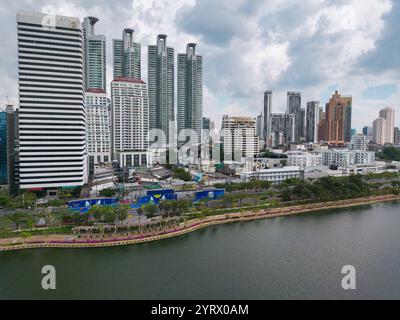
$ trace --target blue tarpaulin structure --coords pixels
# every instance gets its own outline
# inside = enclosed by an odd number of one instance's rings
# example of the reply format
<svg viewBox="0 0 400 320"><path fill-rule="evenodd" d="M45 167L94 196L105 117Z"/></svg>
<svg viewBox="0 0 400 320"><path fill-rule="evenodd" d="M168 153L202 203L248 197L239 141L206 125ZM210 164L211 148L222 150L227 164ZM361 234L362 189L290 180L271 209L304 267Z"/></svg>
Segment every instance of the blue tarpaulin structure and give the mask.
<svg viewBox="0 0 400 320"><path fill-rule="evenodd" d="M174 190L172 189L162 189L158 190L148 190L147 192L147 196L141 197L134 203L131 206L132 209L137 209L143 207L144 205L151 204L155 204L157 205L161 202L159 201L177 200L177 195L176 195Z"/></svg>
<svg viewBox="0 0 400 320"><path fill-rule="evenodd" d="M205 200L216 200L224 196L225 194L225 190L223 189L212 189L208 190L205 190L197 192L196 191L194 202L197 202Z"/></svg>
<svg viewBox="0 0 400 320"><path fill-rule="evenodd" d="M98 198L96 199L85 199L73 201L68 202L68 208L75 211L85 212L89 211L91 207L96 206L113 206L117 205L119 199L115 198Z"/></svg>

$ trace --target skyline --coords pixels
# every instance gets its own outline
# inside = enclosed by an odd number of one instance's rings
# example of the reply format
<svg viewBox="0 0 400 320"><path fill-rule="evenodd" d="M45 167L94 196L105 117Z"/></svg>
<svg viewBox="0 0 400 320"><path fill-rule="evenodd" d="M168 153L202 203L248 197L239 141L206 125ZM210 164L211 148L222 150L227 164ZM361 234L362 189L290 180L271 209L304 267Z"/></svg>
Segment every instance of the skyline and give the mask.
<svg viewBox="0 0 400 320"><path fill-rule="evenodd" d="M110 4L98 0L95 5L82 1L55 0L51 1L38 1L34 4L27 1L20 1L16 4L1 5L5 28L5 41L10 44L1 48L0 78L3 84L1 88L2 107L5 103L4 96L8 96L15 104L17 95L16 38L9 36L15 34L15 15L18 9L41 11L44 4L55 6L58 14L76 16L82 20L86 16L95 16L101 20L96 25L96 34L105 34L107 41L107 92L112 78L112 38L119 38L123 28L132 27L135 31L135 41L142 44L142 77L147 83L147 45L153 45L158 33L167 33L169 45L178 53L185 52L185 45L190 42L198 43L199 52L204 58L204 116L211 117L218 127L224 113L233 116L258 116L263 106L263 95L265 90L274 90L272 112L283 112L286 108L286 91L301 91L303 108L308 101L319 100L323 107L335 90L353 97L353 127L360 131L363 126L370 126L378 111L387 106L397 109L400 101L398 59L370 58L374 54L390 54L399 55L399 49L390 37L398 27L393 19L399 10L400 4L392 1L373 1L366 6L359 1L342 1L340 7L334 5L332 1L319 1L318 6L307 0L300 10L306 15L311 6L316 13L308 15L304 23L280 21L277 16L296 12L295 8L298 4L290 4L286 1L271 1L267 6L259 2L246 3L234 0L231 7L219 2L215 7L215 15L222 14L219 24L208 23L208 30L200 18L208 1L177 1L174 6L164 7L166 2L120 1ZM269 44L264 49L265 43L257 32L251 33L251 26L260 31L254 24L260 24L267 8L271 9L268 15L276 24L268 29ZM353 25L344 23L339 26L328 23L340 13L351 12L349 4L354 5L355 16L368 14L368 21L357 19ZM296 59L296 54L290 54L300 41L304 47L308 43L318 43L318 50L312 51L319 59ZM343 57L322 54L327 51L327 41L336 40L335 46L351 38L351 44L345 49L347 56ZM254 16L249 24L239 28L223 17L234 13L239 17L237 21L243 22L244 17ZM310 24L318 16L318 22L314 21L314 30L296 37L295 33L303 30L305 24ZM278 70L282 56L289 57L286 71ZM287 52L282 55L282 44L286 38ZM331 66L340 71L334 75L329 74ZM384 45L385 40L394 47L390 50ZM113 16L118 16L118 23L113 22ZM377 47L371 50L372 42L367 44L371 40ZM331 12L328 18L324 18L325 12ZM376 62L364 65L368 59ZM191 25L185 24L186 19L192 21ZM309 62L315 65L310 69ZM400 125L397 119L395 126ZM242 50L246 44L247 50Z"/></svg>

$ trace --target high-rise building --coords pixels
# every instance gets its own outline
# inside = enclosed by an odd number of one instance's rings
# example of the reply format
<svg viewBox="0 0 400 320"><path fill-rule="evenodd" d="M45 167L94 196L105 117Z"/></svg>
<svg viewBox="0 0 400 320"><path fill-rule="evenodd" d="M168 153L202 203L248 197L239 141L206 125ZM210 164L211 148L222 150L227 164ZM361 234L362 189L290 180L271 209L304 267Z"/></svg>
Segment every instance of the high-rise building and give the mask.
<svg viewBox="0 0 400 320"><path fill-rule="evenodd" d="M0 112L0 188L7 188L8 186L8 150L7 146L8 136L8 128L7 113L5 112Z"/></svg>
<svg viewBox="0 0 400 320"><path fill-rule="evenodd" d="M306 134L306 110L305 108L301 108L301 120L300 124L301 132L301 139L303 139L304 141Z"/></svg>
<svg viewBox="0 0 400 320"><path fill-rule="evenodd" d="M84 103L83 40L81 24L78 18L59 16L50 17L44 14L20 11L17 16L18 31L19 109L19 141L20 189L31 189L69 187L83 186L87 181L87 159L85 135L86 127L86 119ZM52 23L48 26L44 25L48 19Z"/></svg>
<svg viewBox="0 0 400 320"><path fill-rule="evenodd" d="M386 120L383 118L379 118L373 121L373 142L380 145L384 145L386 142Z"/></svg>
<svg viewBox="0 0 400 320"><path fill-rule="evenodd" d="M368 147L369 138L363 134L356 134L352 136L350 145L352 150L361 150L366 151Z"/></svg>
<svg viewBox="0 0 400 320"><path fill-rule="evenodd" d="M394 143L396 144L400 144L400 129L397 127L395 127L394 130Z"/></svg>
<svg viewBox="0 0 400 320"><path fill-rule="evenodd" d="M111 83L112 107L111 117L112 131L113 158L118 161L118 154L125 152L142 151L147 150L148 146L149 116L149 102L147 88L147 84L143 81L138 79L124 78L117 78Z"/></svg>
<svg viewBox="0 0 400 320"><path fill-rule="evenodd" d="M203 130L211 130L211 122L210 118L204 117L203 118Z"/></svg>
<svg viewBox="0 0 400 320"><path fill-rule="evenodd" d="M180 144L186 142L186 137L182 137L182 130L187 129L192 129L197 135L197 143L201 143L202 133L203 101L203 60L202 56L196 54L196 44L191 43L187 45L187 52L184 54L178 54L178 103L177 118L178 136L181 135L177 142ZM195 141L191 141L192 143L196 143Z"/></svg>
<svg viewBox="0 0 400 320"><path fill-rule="evenodd" d="M326 141L326 137L327 131L326 126L327 128L326 113L324 112L320 112L320 119L318 125L318 141Z"/></svg>
<svg viewBox="0 0 400 320"><path fill-rule="evenodd" d="M113 39L113 69L114 79L123 77L126 78L141 79L141 45L134 41L134 30L130 29L124 29L122 36L122 40L118 39Z"/></svg>
<svg viewBox="0 0 400 320"><path fill-rule="evenodd" d="M242 157L253 157L259 153L259 140L256 134L256 120L250 117L230 117L224 114L222 121L222 135L224 150L224 160L232 159L230 160L240 161Z"/></svg>
<svg viewBox="0 0 400 320"><path fill-rule="evenodd" d="M262 140L264 140L263 125L263 114L259 114L257 117L256 122L256 135Z"/></svg>
<svg viewBox="0 0 400 320"><path fill-rule="evenodd" d="M157 45L148 46L148 81L149 99L150 115L149 124L150 130L155 129L161 129L164 133L168 144L169 140L170 128L169 129L170 122L175 122L175 108L174 104L175 80L174 74L175 70L174 55L174 49L170 47L167 47L167 35L159 35L157 39Z"/></svg>
<svg viewBox="0 0 400 320"><path fill-rule="evenodd" d="M372 138L373 130L373 128L368 126L364 126L366 127L363 127L362 131L363 135L367 136L368 138Z"/></svg>
<svg viewBox="0 0 400 320"><path fill-rule="evenodd" d="M309 142L317 143L319 141L318 138L318 125L320 121L320 112L319 101L312 101L307 103L307 107L306 114L307 112L306 121L306 141Z"/></svg>
<svg viewBox="0 0 400 320"><path fill-rule="evenodd" d="M0 112L0 188L5 187L13 193L17 192L18 176L17 164L18 152L18 111L14 110L13 106L8 104L4 112Z"/></svg>
<svg viewBox="0 0 400 320"><path fill-rule="evenodd" d="M269 90L264 93L264 104L262 113L263 117L263 121L262 125L263 135L262 139L266 142L268 139L271 133L271 122L272 102L272 91Z"/></svg>
<svg viewBox="0 0 400 320"><path fill-rule="evenodd" d="M395 115L395 111L393 108L387 107L379 111L379 117L384 119L386 120L385 125L385 143L393 143L394 141L394 127Z"/></svg>
<svg viewBox="0 0 400 320"><path fill-rule="evenodd" d="M289 114L293 114L295 119L295 126L294 141L295 143L299 143L303 135L302 132L302 125L301 104L301 93L299 92L288 92L287 95L287 113Z"/></svg>
<svg viewBox="0 0 400 320"><path fill-rule="evenodd" d="M106 39L104 35L95 35L95 24L100 20L94 17L86 17L83 23L84 45L84 58L85 80L85 90L94 89L98 89L106 91Z"/></svg>
<svg viewBox="0 0 400 320"><path fill-rule="evenodd" d="M342 96L336 91L326 105L326 120L325 126L326 130L325 139L329 144L337 146L346 144L344 142L350 142L351 138L351 120L352 98L349 96Z"/></svg>
<svg viewBox="0 0 400 320"><path fill-rule="evenodd" d="M87 142L88 154L90 159L90 163L97 164L111 162L111 144L110 121L109 101L105 92L101 90L90 89L86 93L87 128Z"/></svg>
<svg viewBox="0 0 400 320"><path fill-rule="evenodd" d="M294 142L295 132L295 116L292 114L285 114L271 114L271 133L270 138L269 136L270 141L269 145L274 147L287 144Z"/></svg>

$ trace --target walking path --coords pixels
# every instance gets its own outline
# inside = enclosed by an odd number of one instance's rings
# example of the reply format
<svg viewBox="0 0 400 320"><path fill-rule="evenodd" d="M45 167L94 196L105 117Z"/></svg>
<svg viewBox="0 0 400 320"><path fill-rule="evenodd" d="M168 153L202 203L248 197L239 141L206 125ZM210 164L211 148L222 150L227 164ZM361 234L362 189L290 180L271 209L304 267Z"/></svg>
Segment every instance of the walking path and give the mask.
<svg viewBox="0 0 400 320"><path fill-rule="evenodd" d="M39 236L35 236L28 239L17 238L11 239L0 239L0 251L5 251L40 248L86 248L107 247L129 245L154 241L170 238L186 234L210 226L229 223L249 221L270 218L286 216L308 212L330 209L350 207L389 201L400 200L400 196L392 195L384 195L365 198L353 199L311 204L293 206L236 213L225 214L212 216L202 219L193 219L169 230L150 233L143 235L136 235L113 237L114 236L104 239L90 239L84 240L72 235Z"/></svg>

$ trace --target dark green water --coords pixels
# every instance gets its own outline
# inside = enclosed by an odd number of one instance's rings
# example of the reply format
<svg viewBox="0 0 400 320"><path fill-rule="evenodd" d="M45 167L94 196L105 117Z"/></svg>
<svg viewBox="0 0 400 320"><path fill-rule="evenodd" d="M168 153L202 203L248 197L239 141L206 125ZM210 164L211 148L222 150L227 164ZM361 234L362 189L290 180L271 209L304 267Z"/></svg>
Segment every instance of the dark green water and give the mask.
<svg viewBox="0 0 400 320"><path fill-rule="evenodd" d="M159 242L126 247L76 250L34 250L0 253L0 298L49 299L269 299L345 299L400 298L400 203L385 203L376 205L251 222L213 227L180 237ZM41 289L41 268L45 265L55 265L57 272L57 290L50 292ZM357 290L347 292L341 288L341 270L344 265L353 265L357 271Z"/></svg>

